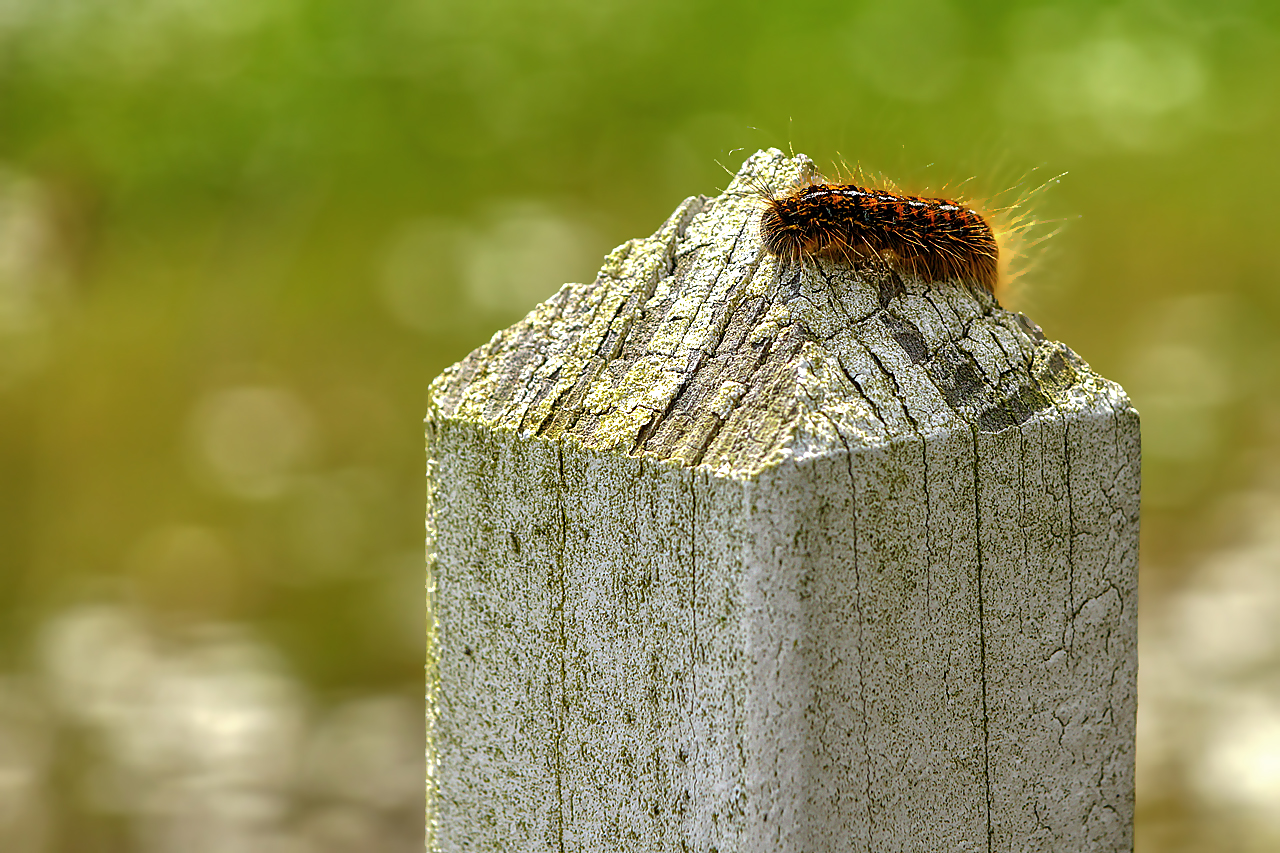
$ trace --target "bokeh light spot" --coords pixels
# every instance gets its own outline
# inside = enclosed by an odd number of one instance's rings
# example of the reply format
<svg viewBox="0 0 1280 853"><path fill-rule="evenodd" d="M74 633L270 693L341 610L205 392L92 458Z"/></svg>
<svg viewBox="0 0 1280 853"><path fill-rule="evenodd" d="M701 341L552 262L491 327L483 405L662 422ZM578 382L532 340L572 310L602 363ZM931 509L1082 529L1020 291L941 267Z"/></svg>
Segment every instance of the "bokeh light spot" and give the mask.
<svg viewBox="0 0 1280 853"><path fill-rule="evenodd" d="M311 413L295 394L283 388L245 386L216 391L206 396L195 407L191 425L198 460L216 485L232 495L248 499L275 498L284 492L308 457L313 445L314 427Z"/></svg>

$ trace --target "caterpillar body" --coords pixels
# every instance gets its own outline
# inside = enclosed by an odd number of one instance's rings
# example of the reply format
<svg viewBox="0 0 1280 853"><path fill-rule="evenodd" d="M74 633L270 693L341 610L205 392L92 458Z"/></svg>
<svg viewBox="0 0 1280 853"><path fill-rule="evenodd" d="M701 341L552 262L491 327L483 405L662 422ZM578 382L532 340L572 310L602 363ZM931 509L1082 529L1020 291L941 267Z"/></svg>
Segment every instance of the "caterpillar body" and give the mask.
<svg viewBox="0 0 1280 853"><path fill-rule="evenodd" d="M766 206L761 216L761 238L766 249L786 263L802 262L811 257L822 256L855 262L861 259L886 258L928 282L962 279L973 281L994 294L999 277L999 246L991 227L979 213L953 200L910 196L849 184L814 183L784 195L766 194Z"/></svg>

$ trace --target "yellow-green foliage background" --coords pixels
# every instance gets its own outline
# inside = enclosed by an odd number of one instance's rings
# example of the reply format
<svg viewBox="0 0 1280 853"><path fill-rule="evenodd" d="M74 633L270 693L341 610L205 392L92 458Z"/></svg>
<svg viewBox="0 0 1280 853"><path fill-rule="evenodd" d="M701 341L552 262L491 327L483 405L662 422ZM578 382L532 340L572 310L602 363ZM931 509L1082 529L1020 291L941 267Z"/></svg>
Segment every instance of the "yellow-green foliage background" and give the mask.
<svg viewBox="0 0 1280 853"><path fill-rule="evenodd" d="M1280 850L1280 407L1276 398L1280 198L1280 8L1261 0L1003 3L914 0L785 4L670 0L0 0L0 780L0 850L417 850L421 840L423 410L428 380L568 280L586 280L616 243L651 233L685 195L716 192L747 152L774 144L830 165L840 157L908 185L957 186L978 194L1068 173L1034 200L1036 214L1061 226L1014 302L1132 394L1144 424L1143 651L1138 850Z"/></svg>

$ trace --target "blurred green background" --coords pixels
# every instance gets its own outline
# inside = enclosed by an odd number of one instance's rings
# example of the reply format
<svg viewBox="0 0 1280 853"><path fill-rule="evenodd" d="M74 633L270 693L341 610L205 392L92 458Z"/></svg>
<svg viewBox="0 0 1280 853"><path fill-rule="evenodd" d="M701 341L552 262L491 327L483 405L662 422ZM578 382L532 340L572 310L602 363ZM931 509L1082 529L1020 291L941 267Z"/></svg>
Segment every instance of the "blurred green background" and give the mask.
<svg viewBox="0 0 1280 853"><path fill-rule="evenodd" d="M806 153L825 166L841 157L909 185L960 183L989 192L1067 172L1033 201L1038 217L1062 225L1013 303L1128 390L1144 416L1139 851L1280 851L1280 406L1277 349L1280 194L1280 5L1266 2L960 2L953 0L776 4L652 0L0 0L0 849L7 851L404 851L421 849L423 416L429 379L568 280L591 279L602 255L621 241L651 233L685 195L715 193L748 152L771 145Z"/></svg>

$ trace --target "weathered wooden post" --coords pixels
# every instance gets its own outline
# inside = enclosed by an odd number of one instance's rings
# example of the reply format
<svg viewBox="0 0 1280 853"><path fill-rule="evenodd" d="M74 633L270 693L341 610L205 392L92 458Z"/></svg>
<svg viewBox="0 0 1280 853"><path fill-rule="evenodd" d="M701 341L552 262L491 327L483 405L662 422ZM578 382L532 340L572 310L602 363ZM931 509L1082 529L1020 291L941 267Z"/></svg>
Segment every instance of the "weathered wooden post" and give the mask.
<svg viewBox="0 0 1280 853"><path fill-rule="evenodd" d="M429 485L428 846L443 851L661 851L809 853L832 851L1129 851L1132 845L1139 449L1138 417L1123 392L1025 319L970 288L826 263L784 270L760 248L751 179L785 188L813 166L773 150L752 156L724 196L687 199L654 236L618 247L592 284L571 284L440 377L432 387L427 426Z"/></svg>

